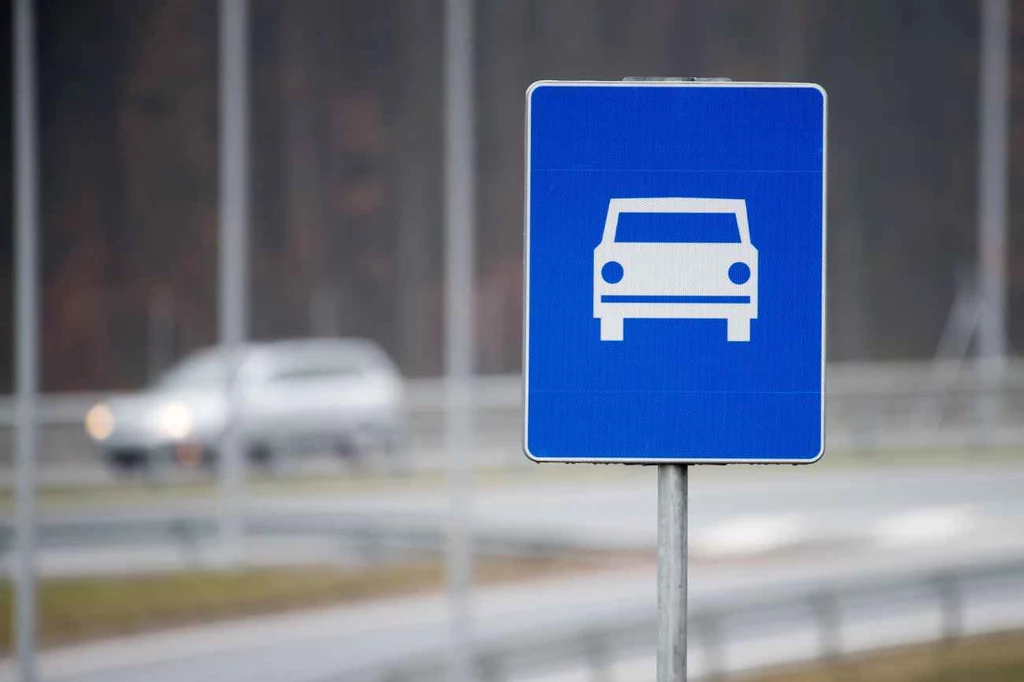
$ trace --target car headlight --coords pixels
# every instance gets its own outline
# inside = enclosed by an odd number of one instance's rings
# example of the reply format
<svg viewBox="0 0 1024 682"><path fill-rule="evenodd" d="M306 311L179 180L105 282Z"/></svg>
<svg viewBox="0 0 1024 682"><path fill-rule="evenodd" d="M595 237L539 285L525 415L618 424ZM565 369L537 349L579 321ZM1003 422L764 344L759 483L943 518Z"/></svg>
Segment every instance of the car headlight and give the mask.
<svg viewBox="0 0 1024 682"><path fill-rule="evenodd" d="M112 435L115 425L114 415L111 409L104 403L98 403L89 409L86 414L84 421L84 426L87 433L90 438L97 442L101 442L106 440Z"/></svg>
<svg viewBox="0 0 1024 682"><path fill-rule="evenodd" d="M174 402L163 405L157 413L157 426L162 436L178 440L186 438L192 433L194 426L194 416L190 408L186 404Z"/></svg>
<svg viewBox="0 0 1024 682"><path fill-rule="evenodd" d="M618 262L613 260L605 263L601 270L601 275L604 280L610 284L615 284L621 281L624 275L624 267Z"/></svg>
<svg viewBox="0 0 1024 682"><path fill-rule="evenodd" d="M730 267L728 271L728 277L735 285L741 285L745 283L750 279L751 273L750 267L745 262L735 262Z"/></svg>

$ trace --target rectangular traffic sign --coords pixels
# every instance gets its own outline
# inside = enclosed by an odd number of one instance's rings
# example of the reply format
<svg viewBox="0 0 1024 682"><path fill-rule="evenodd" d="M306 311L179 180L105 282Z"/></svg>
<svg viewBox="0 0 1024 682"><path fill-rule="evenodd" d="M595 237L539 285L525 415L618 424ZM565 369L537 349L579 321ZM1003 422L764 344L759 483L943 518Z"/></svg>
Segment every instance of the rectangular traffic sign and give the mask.
<svg viewBox="0 0 1024 682"><path fill-rule="evenodd" d="M527 91L524 366L525 398L524 449L536 461L655 463L809 463L824 452L826 93L813 83L627 82L538 82Z"/></svg>

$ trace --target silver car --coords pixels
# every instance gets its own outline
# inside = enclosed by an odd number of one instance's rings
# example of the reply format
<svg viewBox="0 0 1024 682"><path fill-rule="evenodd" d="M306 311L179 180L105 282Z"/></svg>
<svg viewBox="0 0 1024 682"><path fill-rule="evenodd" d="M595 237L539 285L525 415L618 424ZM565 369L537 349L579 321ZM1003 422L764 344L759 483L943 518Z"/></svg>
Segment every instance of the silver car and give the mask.
<svg viewBox="0 0 1024 682"><path fill-rule="evenodd" d="M375 451L395 454L403 429L403 381L390 359L375 343L361 339L284 341L246 345L233 363L222 349L206 349L189 356L162 376L152 387L138 394L113 397L90 408L84 423L88 434L102 449L106 460L115 470L146 469L167 462L196 467L214 462L227 422L227 401L228 372L236 371L235 427L245 452L258 464L270 465L283 461L283 455L314 450L330 450L354 459Z"/></svg>

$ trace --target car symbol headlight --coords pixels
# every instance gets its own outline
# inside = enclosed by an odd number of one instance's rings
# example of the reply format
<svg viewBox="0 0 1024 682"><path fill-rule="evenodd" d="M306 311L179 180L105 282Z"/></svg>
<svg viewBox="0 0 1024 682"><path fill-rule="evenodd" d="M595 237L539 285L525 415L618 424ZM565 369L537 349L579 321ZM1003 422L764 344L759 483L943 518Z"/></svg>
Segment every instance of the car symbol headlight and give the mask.
<svg viewBox="0 0 1024 682"><path fill-rule="evenodd" d="M614 284L620 282L624 275L624 269L622 265L615 261L608 261L603 266L601 270L601 276L607 283Z"/></svg>
<svg viewBox="0 0 1024 682"><path fill-rule="evenodd" d="M176 402L163 405L157 415L157 423L160 433L165 437L177 440L185 439L192 433L194 425L194 417L190 408L183 403Z"/></svg>
<svg viewBox="0 0 1024 682"><path fill-rule="evenodd" d="M750 278L751 272L749 267L746 263L740 262L735 262L730 267L728 271L728 277L734 284L741 285L747 282Z"/></svg>
<svg viewBox="0 0 1024 682"><path fill-rule="evenodd" d="M97 442L101 442L106 440L112 435L115 425L115 419L112 411L105 403L98 403L90 408L86 414L84 421L84 426L87 433L90 438Z"/></svg>

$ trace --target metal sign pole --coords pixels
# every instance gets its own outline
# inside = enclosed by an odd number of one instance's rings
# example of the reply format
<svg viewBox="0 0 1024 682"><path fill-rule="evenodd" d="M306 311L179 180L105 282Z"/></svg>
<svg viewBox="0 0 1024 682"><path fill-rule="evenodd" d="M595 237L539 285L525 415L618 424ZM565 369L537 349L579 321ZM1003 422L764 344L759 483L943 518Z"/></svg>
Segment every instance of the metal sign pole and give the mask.
<svg viewBox="0 0 1024 682"><path fill-rule="evenodd" d="M978 116L979 122L978 151L978 275L981 311L978 333L978 350L986 393L980 404L980 412L985 423L991 427L998 418L1000 405L998 391L1006 361L1006 271L1008 164L1010 64L1011 60L1011 10L1009 0L984 0L981 4L981 27L979 69L980 90Z"/></svg>
<svg viewBox="0 0 1024 682"><path fill-rule="evenodd" d="M657 663L657 682L685 682L687 677L687 533L688 493L688 466L677 464L658 465L658 583L659 637Z"/></svg>
<svg viewBox="0 0 1024 682"><path fill-rule="evenodd" d="M473 579L472 510L472 468L470 457L473 434L473 420L470 391L474 353L473 237L474 207L473 41L473 0L447 0L445 30L445 175L446 195L445 218L445 288L446 324L445 361L447 377L446 396L446 444L450 455L449 488L451 503L447 551L447 568L451 617L451 642L449 679L453 682L466 682L472 679L472 645L471 592Z"/></svg>
<svg viewBox="0 0 1024 682"><path fill-rule="evenodd" d="M17 561L15 610L16 652L21 682L35 682L36 600L35 562L37 543L36 510L36 408L38 388L38 267L37 260L38 204L35 44L34 8L32 0L18 0L14 9L14 132L16 192L16 335L16 442L15 461Z"/></svg>
<svg viewBox="0 0 1024 682"><path fill-rule="evenodd" d="M980 354L996 366L1004 360L1006 349L1005 319L1006 315L1005 254L1007 219L1007 176L1008 168L1010 40L1011 29L1009 0L985 0L981 5L982 30L981 34L979 119L980 123L978 150L979 167L978 240L979 279L984 311L978 339Z"/></svg>
<svg viewBox="0 0 1024 682"><path fill-rule="evenodd" d="M229 370L226 380L226 422L220 450L219 530L224 556L229 565L241 559L243 533L241 501L245 461L238 432L240 399L236 378L240 351L246 334L248 297L246 277L248 209L248 0L222 0L220 23L221 56L220 113L220 277L219 316L221 347L228 354Z"/></svg>

